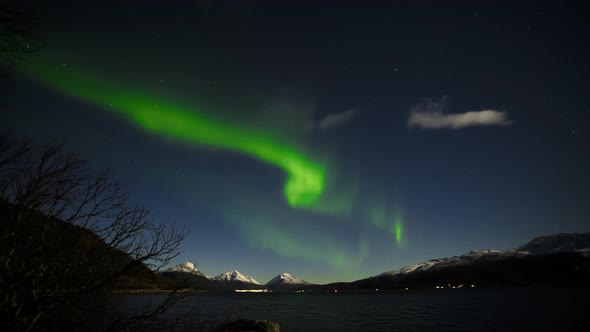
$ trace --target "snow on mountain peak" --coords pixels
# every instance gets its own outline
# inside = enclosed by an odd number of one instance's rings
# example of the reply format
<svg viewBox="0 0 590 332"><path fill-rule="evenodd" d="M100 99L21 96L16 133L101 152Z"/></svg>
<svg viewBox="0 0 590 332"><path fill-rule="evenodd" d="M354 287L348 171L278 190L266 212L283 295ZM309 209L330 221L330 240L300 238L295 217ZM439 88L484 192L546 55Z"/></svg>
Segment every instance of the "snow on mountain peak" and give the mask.
<svg viewBox="0 0 590 332"><path fill-rule="evenodd" d="M240 282L249 283L253 284L260 285L260 283L254 279L248 276L241 274L238 270L234 270L230 272L226 272L219 275L214 278L215 280L219 280L227 282L239 281Z"/></svg>
<svg viewBox="0 0 590 332"><path fill-rule="evenodd" d="M310 284L310 283L302 279L296 277L290 274L285 272L276 276L267 283L266 282L266 286L274 286L282 284L294 285L301 284Z"/></svg>
<svg viewBox="0 0 590 332"><path fill-rule="evenodd" d="M444 258L433 259L423 262L403 267L397 270L386 272L382 275L394 275L407 274L421 271L465 264L480 259L498 259L510 256L515 257L526 255L527 253L519 251L514 251L514 250L502 252L497 250L489 249L490 250L471 251L463 255Z"/></svg>
<svg viewBox="0 0 590 332"><path fill-rule="evenodd" d="M523 245L515 249L518 251L528 252L533 255L547 254L561 252L578 252L590 247L590 233L562 233L558 234L550 235L538 237Z"/></svg>
<svg viewBox="0 0 590 332"><path fill-rule="evenodd" d="M462 256L476 256L493 255L497 255L502 254L502 252L497 250L489 249L487 250L480 250L482 251L473 250Z"/></svg>
<svg viewBox="0 0 590 332"><path fill-rule="evenodd" d="M187 261L170 268L165 271L168 272L181 272L192 273L196 273L199 271L198 270L193 263Z"/></svg>

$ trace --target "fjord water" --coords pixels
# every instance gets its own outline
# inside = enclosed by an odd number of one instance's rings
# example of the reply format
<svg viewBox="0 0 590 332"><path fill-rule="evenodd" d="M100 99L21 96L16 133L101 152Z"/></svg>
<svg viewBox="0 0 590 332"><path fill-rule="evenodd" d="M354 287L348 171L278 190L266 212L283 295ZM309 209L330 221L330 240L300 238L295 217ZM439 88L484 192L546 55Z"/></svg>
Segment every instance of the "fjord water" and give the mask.
<svg viewBox="0 0 590 332"><path fill-rule="evenodd" d="M190 296L170 309L164 318L168 320L185 317L191 312L196 313L199 320L194 326L204 325L206 330L221 322L240 318L273 320L279 322L283 332L311 331L563 331L585 329L590 306L590 290L570 288L565 289L531 288L465 288L459 289L434 289L401 291L386 293L321 294L268 293L264 294L246 293L201 293ZM131 295L116 299L122 309L128 311L141 310L146 304L159 302L164 296L152 295Z"/></svg>

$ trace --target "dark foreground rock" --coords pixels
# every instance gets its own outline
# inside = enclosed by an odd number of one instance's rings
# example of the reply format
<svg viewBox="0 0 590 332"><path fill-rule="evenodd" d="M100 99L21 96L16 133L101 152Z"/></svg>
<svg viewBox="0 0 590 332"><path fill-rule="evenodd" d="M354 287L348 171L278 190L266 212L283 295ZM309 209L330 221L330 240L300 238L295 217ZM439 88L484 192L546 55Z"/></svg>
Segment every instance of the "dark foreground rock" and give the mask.
<svg viewBox="0 0 590 332"><path fill-rule="evenodd" d="M251 320L241 319L231 323L220 326L217 330L217 332L238 332L242 331L265 332L279 332L279 324L276 322L265 320Z"/></svg>

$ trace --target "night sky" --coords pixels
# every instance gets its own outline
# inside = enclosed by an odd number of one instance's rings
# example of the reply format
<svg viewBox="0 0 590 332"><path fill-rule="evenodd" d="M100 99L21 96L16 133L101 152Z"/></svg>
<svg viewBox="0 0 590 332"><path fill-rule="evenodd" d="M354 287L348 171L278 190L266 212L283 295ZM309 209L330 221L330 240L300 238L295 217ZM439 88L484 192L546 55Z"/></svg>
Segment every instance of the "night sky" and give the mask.
<svg viewBox="0 0 590 332"><path fill-rule="evenodd" d="M191 231L182 254L170 264L197 260L199 269L210 276L236 269L263 282L285 271L312 282L350 281L433 258L463 254L471 250L514 248L537 236L555 233L590 231L590 16L580 2L485 2L402 1L398 2L317 2L225 1L55 1L20 6L37 20L36 31L44 37L44 48L16 65L11 76L0 78L0 130L41 143L61 142L87 159L94 169L107 168L126 185L134 200L148 207L156 219L188 226Z"/></svg>

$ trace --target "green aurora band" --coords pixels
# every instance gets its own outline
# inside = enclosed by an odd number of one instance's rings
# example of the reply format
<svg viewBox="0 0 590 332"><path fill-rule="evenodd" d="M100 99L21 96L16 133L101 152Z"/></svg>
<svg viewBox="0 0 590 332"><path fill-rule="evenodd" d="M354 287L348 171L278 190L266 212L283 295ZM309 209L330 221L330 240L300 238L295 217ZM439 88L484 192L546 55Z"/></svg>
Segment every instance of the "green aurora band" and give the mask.
<svg viewBox="0 0 590 332"><path fill-rule="evenodd" d="M326 165L311 160L299 150L264 131L252 129L218 120L196 107L156 96L148 91L131 88L120 83L108 83L105 73L93 74L91 70L78 70L90 66L76 66L37 58L31 63L23 65L20 69L22 73L54 90L116 113L147 132L186 142L240 152L285 170L287 177L284 187L284 195L289 206L303 208L309 212L330 215L349 216L343 220L363 219L354 212L357 199L358 183L345 176L348 182L345 186L339 181L344 175L333 174L326 180ZM263 215L249 215L245 224L242 216L239 220L226 215L226 219L240 227L242 236L246 238L251 246L260 250L270 250L281 256L325 264L338 268L350 267L355 262L361 263L368 256L369 242L362 238L358 254L349 251L335 238L310 239L309 234L300 230L288 230L273 224L271 217ZM397 245L402 245L402 216L398 213L393 213L385 202L375 197L372 201L372 208L366 210L361 207L362 215L369 215L370 224L393 234ZM298 218L292 217L292 225L299 225Z"/></svg>
<svg viewBox="0 0 590 332"><path fill-rule="evenodd" d="M387 208L388 206L382 203L380 204L376 204L374 203L372 207L367 210L366 214L369 218L370 223L374 226L378 228L386 230L394 235L396 244L399 246L402 244L403 226L403 218L400 210L391 211Z"/></svg>
<svg viewBox="0 0 590 332"><path fill-rule="evenodd" d="M268 249L283 257L304 259L306 261L322 263L337 268L345 268L357 259L354 253L348 251L344 245L338 245L338 242L326 238L325 234L313 236L306 234L299 234L275 225L272 223L249 222L246 227L241 227L241 230L248 240L251 247L264 251Z"/></svg>
<svg viewBox="0 0 590 332"><path fill-rule="evenodd" d="M242 152L283 169L287 174L287 180L284 186L284 194L289 205L293 207L313 206L325 190L325 167L312 161L292 147L267 134L220 122L190 107L156 97L149 93L118 86L114 84L108 84L97 75L90 75L86 72L73 69L71 65L58 64L49 62L37 61L24 66L20 69L29 76L60 92L100 106L114 110L148 132L198 144Z"/></svg>
<svg viewBox="0 0 590 332"><path fill-rule="evenodd" d="M402 225L400 221L398 219L395 224L395 236L396 242L399 246L401 244L402 238Z"/></svg>

